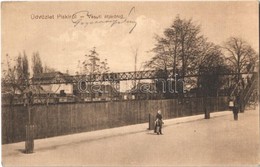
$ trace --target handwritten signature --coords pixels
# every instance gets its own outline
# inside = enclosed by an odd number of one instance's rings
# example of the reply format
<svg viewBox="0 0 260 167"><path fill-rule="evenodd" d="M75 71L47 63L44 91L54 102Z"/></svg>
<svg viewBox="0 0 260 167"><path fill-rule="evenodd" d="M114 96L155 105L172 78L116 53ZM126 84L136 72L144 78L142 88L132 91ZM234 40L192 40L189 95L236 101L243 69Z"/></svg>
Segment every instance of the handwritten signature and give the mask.
<svg viewBox="0 0 260 167"><path fill-rule="evenodd" d="M132 7L127 16L126 16L122 14L108 14L104 15L98 14L98 15L90 13L89 11L85 10L79 11L73 14L72 17L72 22L74 25L74 27L83 26L83 27L87 27L88 25L99 24L108 24L112 27L118 24L127 24L131 25L131 28L129 32L130 34L134 30L137 25L137 22L133 20L130 19L131 15L135 12L135 7Z"/></svg>

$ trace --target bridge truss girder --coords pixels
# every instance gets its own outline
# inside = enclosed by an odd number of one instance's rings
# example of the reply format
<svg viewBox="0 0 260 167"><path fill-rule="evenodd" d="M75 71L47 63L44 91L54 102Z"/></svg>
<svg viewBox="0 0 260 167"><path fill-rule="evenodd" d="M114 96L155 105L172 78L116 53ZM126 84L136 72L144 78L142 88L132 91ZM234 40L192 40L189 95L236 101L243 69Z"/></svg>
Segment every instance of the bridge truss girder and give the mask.
<svg viewBox="0 0 260 167"><path fill-rule="evenodd" d="M46 80L42 78L31 78L29 82L30 85L38 85L59 84L68 84L82 82L82 81L87 82L102 82L111 82L118 83L121 81L133 80L154 79L163 79L163 77L171 78L174 79L173 71L171 70L166 70L168 71L163 74L167 74L165 76L161 76L157 75L158 71L159 70L150 70L146 71L127 72L109 73L98 74L84 75L79 75L69 76L69 80L65 80L62 78L55 78L50 80ZM190 75L182 76L178 76L178 78L182 78L195 77L203 76L200 74L188 74ZM235 76L238 74L236 73L226 73L224 74L219 74L217 75L230 76ZM249 73L240 73L243 74L252 74L253 72ZM205 75L209 75L211 74L207 74ZM8 84L13 84L11 83L10 83Z"/></svg>

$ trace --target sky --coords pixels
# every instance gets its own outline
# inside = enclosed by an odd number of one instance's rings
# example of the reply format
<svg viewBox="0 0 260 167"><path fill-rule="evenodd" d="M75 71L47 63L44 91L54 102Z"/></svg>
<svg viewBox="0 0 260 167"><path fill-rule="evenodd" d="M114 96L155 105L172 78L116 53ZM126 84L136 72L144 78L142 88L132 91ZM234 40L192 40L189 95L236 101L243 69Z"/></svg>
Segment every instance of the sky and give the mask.
<svg viewBox="0 0 260 167"><path fill-rule="evenodd" d="M69 70L69 74L74 74L77 70L78 60L84 60L84 55L88 54L91 49L95 47L101 59L107 59L111 71L115 72L134 71L135 65L135 54L137 49L137 70L142 69L143 63L151 58L153 53L149 52L154 46L156 42L154 38L155 34L162 35L165 28L169 27L178 14L181 18L189 19L192 18L195 24L201 24L201 33L210 41L220 45L230 37L234 36L243 38L258 51L258 40L259 36L258 27L258 1L247 2L243 1L238 2L232 1L216 2L218 1L206 2L164 2L4 2L2 5L2 58L2 65L6 62L5 55L7 54L13 59L18 56L19 52L25 51L31 61L32 53L38 51L42 59L43 63L62 72ZM119 24L103 23L89 24L93 21L109 21L108 17L116 17L119 22L123 20L122 17L127 18L128 22ZM57 17L63 15L69 17L74 14L78 17L75 19ZM43 14L46 19L36 19ZM86 14L93 18L87 18ZM76 25L80 17L81 21Z"/></svg>

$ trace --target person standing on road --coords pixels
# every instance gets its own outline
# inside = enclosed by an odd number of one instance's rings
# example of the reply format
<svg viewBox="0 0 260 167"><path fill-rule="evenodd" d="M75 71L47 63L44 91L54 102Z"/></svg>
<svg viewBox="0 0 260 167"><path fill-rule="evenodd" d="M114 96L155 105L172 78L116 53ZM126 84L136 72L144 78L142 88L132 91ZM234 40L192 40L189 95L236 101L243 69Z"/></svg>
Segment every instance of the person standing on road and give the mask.
<svg viewBox="0 0 260 167"><path fill-rule="evenodd" d="M229 98L229 109L233 111L234 103L234 99L236 99L232 96L230 97Z"/></svg>
<svg viewBox="0 0 260 167"><path fill-rule="evenodd" d="M155 125L154 132L155 133L156 133L157 123L159 127L159 133L162 134L162 123L163 125L161 110L158 110L156 117Z"/></svg>

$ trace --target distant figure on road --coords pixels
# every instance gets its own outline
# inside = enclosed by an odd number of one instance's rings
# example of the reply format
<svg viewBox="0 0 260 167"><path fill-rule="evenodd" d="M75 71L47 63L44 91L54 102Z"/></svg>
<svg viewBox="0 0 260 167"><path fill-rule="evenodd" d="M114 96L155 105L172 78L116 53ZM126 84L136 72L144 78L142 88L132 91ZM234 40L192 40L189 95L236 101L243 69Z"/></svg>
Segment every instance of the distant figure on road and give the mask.
<svg viewBox="0 0 260 167"><path fill-rule="evenodd" d="M158 112L156 116L155 126L154 131L154 133L156 133L156 129L158 125L159 127L159 133L162 134L162 123L163 125L161 110L158 110Z"/></svg>
<svg viewBox="0 0 260 167"><path fill-rule="evenodd" d="M236 99L232 96L230 97L229 98L229 109L233 111L234 105L234 99Z"/></svg>
<svg viewBox="0 0 260 167"><path fill-rule="evenodd" d="M234 100L234 106L233 108L234 120L236 120L237 122L238 118L239 107L240 109L239 104L239 96L237 95Z"/></svg>

